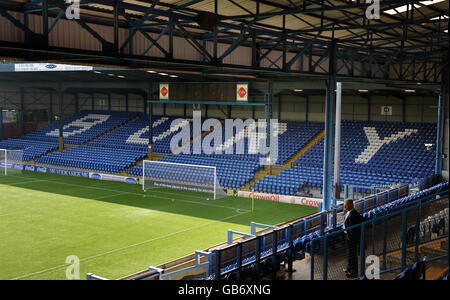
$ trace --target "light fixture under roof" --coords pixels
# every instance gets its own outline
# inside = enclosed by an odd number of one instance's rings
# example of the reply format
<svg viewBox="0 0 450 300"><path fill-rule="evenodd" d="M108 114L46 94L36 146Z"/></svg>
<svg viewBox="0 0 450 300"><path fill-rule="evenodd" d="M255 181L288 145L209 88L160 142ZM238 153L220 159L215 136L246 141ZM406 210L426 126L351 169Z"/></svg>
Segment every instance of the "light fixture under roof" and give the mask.
<svg viewBox="0 0 450 300"><path fill-rule="evenodd" d="M166 73L157 73L160 75L164 76L168 76L168 74Z"/></svg>
<svg viewBox="0 0 450 300"><path fill-rule="evenodd" d="M413 89L405 89L404 92L409 93L414 93L417 91Z"/></svg>
<svg viewBox="0 0 450 300"><path fill-rule="evenodd" d="M146 72L154 74L155 72L156 74L156 71L150 70L149 70Z"/></svg>
<svg viewBox="0 0 450 300"><path fill-rule="evenodd" d="M429 0L425 1L420 1L419 3L426 6L431 5L433 5L444 1L446 0Z"/></svg>
<svg viewBox="0 0 450 300"><path fill-rule="evenodd" d="M442 15L438 16L430 18L430 20L444 20L449 19L449 16L447 15Z"/></svg>
<svg viewBox="0 0 450 300"><path fill-rule="evenodd" d="M99 71L92 71L97 74L103 74Z"/></svg>
<svg viewBox="0 0 450 300"><path fill-rule="evenodd" d="M358 92L362 93L366 93L370 91L366 89L359 89Z"/></svg>
<svg viewBox="0 0 450 300"><path fill-rule="evenodd" d="M125 76L121 75L116 76L119 78L125 78Z"/></svg>
<svg viewBox="0 0 450 300"><path fill-rule="evenodd" d="M109 74L107 75L113 77L116 75L111 73Z"/></svg>
<svg viewBox="0 0 450 300"><path fill-rule="evenodd" d="M411 10L413 4L406 4L395 8L384 11L384 13L391 14L389 15L394 15L399 13L403 13L407 11L407 10ZM444 1L446 0L428 0L426 1L419 1L420 5L416 4L414 4L414 8L420 8L422 4L423 5L426 6L433 5Z"/></svg>
<svg viewBox="0 0 450 300"><path fill-rule="evenodd" d="M169 77L174 78L178 78L178 76L176 75L169 75Z"/></svg>
<svg viewBox="0 0 450 300"><path fill-rule="evenodd" d="M412 9L412 5L411 4L407 4L407 5L400 6L393 9L390 9L383 12L391 15L393 15L406 12L407 10L411 10ZM416 8L420 8L420 5L414 4L415 9Z"/></svg>
<svg viewBox="0 0 450 300"><path fill-rule="evenodd" d="M294 89L294 92L302 92L305 90L301 89Z"/></svg>

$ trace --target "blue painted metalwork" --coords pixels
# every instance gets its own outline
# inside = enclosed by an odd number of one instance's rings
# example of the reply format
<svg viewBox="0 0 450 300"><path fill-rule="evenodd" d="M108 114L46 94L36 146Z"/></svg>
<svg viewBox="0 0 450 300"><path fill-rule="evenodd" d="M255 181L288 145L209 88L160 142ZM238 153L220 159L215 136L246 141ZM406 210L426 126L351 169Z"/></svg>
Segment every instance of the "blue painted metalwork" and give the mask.
<svg viewBox="0 0 450 300"><path fill-rule="evenodd" d="M210 101L175 101L155 100L149 100L148 103L163 104L177 104L198 105L212 105L233 106L264 106L268 105L266 103L246 102L230 102Z"/></svg>
<svg viewBox="0 0 450 300"><path fill-rule="evenodd" d="M328 83L325 107L325 126L324 149L324 162L323 189L323 204L322 211L328 211L331 209L332 191L332 175L333 167L332 169L333 141L333 123L334 99L335 77L330 76Z"/></svg>
<svg viewBox="0 0 450 300"><path fill-rule="evenodd" d="M233 236L234 234L243 236L248 237L254 237L254 235L252 234L243 233L238 231L235 231L230 229L229 231L228 229L228 235L227 242L230 246L233 242Z"/></svg>
<svg viewBox="0 0 450 300"><path fill-rule="evenodd" d="M251 233L252 235L256 235L256 228L258 227L265 228L276 229L277 227L278 226L274 226L260 223L251 222Z"/></svg>
<svg viewBox="0 0 450 300"><path fill-rule="evenodd" d="M446 94L445 86L442 86L440 90L440 94L438 108L438 117L436 145L436 155L435 174L442 174L443 153L444 135L445 127L444 129L445 123L445 104Z"/></svg>
<svg viewBox="0 0 450 300"><path fill-rule="evenodd" d="M0 140L3 140L4 138L3 122L3 110L0 106Z"/></svg>

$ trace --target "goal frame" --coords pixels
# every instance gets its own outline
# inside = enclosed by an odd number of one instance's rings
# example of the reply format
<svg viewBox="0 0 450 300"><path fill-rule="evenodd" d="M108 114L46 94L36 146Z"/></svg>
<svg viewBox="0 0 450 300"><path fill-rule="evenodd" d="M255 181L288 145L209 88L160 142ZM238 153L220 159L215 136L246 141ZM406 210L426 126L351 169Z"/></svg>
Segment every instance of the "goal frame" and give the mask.
<svg viewBox="0 0 450 300"><path fill-rule="evenodd" d="M8 158L7 156L8 150L6 149L0 149L0 153L3 152L4 152L4 176L7 176L7 162Z"/></svg>
<svg viewBox="0 0 450 300"><path fill-rule="evenodd" d="M214 200L216 200L217 192L217 167L215 166L196 165L192 164L176 163L170 162L156 161L148 160L144 160L143 163L142 184L142 188L145 193L145 168L146 162L149 163L154 163L164 165L172 165L181 166L194 167L208 169L213 169L214 171Z"/></svg>

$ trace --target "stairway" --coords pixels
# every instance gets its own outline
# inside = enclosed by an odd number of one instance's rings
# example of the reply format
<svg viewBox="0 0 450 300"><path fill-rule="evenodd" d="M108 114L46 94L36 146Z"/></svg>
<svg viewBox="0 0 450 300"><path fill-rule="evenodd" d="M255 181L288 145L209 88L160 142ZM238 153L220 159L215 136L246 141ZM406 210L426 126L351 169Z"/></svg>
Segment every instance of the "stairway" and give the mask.
<svg viewBox="0 0 450 300"><path fill-rule="evenodd" d="M293 163L296 161L311 148L322 138L323 138L325 134L325 130L323 130L318 134L309 142L302 148L296 153L282 166L282 170L289 168L291 168Z"/></svg>
<svg viewBox="0 0 450 300"><path fill-rule="evenodd" d="M198 139L211 132L218 126L224 123L224 120L220 120L217 124L210 128L210 130L204 131L198 136L194 137L188 142L176 149L174 154L178 154L183 148L191 144ZM131 167L124 170L120 173L121 175L126 176L128 175L128 171L133 170L134 166ZM154 153L154 159L157 160L166 155L158 155ZM141 165L145 159L136 162L135 166ZM148 159L148 158L149 157L145 158Z"/></svg>
<svg viewBox="0 0 450 300"><path fill-rule="evenodd" d="M126 121L120 125L116 127L111 129L104 133L90 140L83 144L83 146L85 146L115 131L139 119L142 116L137 116L131 119Z"/></svg>

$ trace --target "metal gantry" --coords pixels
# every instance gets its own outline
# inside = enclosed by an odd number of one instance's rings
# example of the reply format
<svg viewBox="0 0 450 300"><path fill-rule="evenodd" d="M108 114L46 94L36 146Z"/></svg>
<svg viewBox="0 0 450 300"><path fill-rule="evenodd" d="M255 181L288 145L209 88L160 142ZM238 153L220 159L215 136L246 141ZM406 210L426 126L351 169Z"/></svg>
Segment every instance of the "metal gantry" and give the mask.
<svg viewBox="0 0 450 300"><path fill-rule="evenodd" d="M296 75L327 77L329 71L326 66L331 58L338 62L336 72L337 77L430 82L441 82L442 73L448 66L448 34L444 30L448 25L448 10L426 5L426 11L409 4L419 4L420 0L385 0L381 2L381 19L367 19L365 12L369 6L365 1L327 0L289 0L290 5L284 5L272 0L252 0L240 4L233 0L213 1L201 0L183 1L179 5L171 1L155 0L148 3L114 0L88 0L80 2L81 18L72 20L74 28L80 26L102 45L102 51L89 51L81 49L68 49L48 42L50 35L71 4L61 0L34 0L25 4L13 1L8 4L0 2L0 14L25 34L22 43L0 41L2 49L22 49L26 55L50 57L67 60L74 59L81 60L94 56L96 60L135 67L144 67L163 63L179 67L197 67L209 71L226 68L245 73L275 72ZM181 38L200 54L201 60L194 58L177 58L174 54L175 38ZM251 64L246 65L230 62L225 59L241 47L251 48ZM134 49L133 40L137 33L141 34L149 45L140 54ZM113 32L111 40L95 30L93 24L109 25ZM31 15L40 15L42 27L38 32L32 31L28 20ZM385 12L401 5L408 5L406 12L392 15ZM126 28L129 33L124 42L119 37L119 28ZM155 57L148 54L152 48L158 49L162 56ZM14 10L23 14L23 22L13 15ZM220 54L218 50L219 44L225 47ZM228 13L232 9L243 13ZM200 10L203 1L206 9ZM329 53L332 46L335 53ZM169 40L163 43L163 37Z"/></svg>

